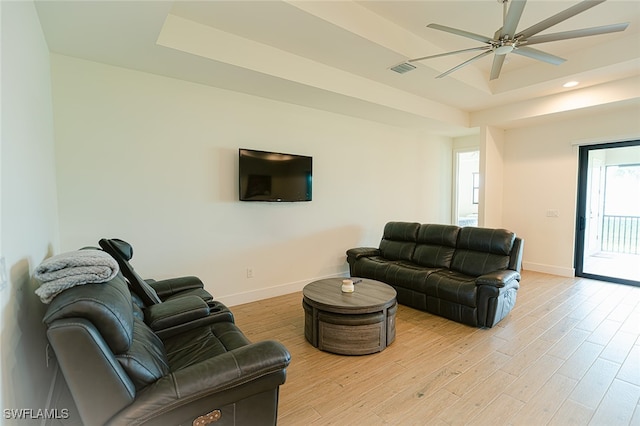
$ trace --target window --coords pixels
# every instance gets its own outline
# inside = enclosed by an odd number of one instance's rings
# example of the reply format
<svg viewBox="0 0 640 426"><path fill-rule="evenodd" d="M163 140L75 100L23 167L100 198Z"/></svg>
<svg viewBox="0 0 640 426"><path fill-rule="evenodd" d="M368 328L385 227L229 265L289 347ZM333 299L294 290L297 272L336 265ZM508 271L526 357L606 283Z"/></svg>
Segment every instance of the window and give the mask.
<svg viewBox="0 0 640 426"><path fill-rule="evenodd" d="M475 172L474 171L472 180L473 184L472 191L472 203L476 205L479 204L479 173Z"/></svg>

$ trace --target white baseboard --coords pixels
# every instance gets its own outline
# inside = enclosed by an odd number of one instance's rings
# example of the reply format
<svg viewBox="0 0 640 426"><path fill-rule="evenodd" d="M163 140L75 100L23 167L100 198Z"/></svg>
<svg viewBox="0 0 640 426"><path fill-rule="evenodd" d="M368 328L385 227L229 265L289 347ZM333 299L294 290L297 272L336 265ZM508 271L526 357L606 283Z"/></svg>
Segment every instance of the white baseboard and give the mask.
<svg viewBox="0 0 640 426"><path fill-rule="evenodd" d="M229 307L233 306L288 294L301 291L309 283L317 280L329 278L344 277L348 277L348 272L344 273L339 273L326 276L318 277L271 287L265 288L224 296L217 297L216 299Z"/></svg>
<svg viewBox="0 0 640 426"><path fill-rule="evenodd" d="M549 265L523 261L522 269L532 271L544 273L561 276L568 277L575 277L575 269L573 268L562 267L554 265Z"/></svg>

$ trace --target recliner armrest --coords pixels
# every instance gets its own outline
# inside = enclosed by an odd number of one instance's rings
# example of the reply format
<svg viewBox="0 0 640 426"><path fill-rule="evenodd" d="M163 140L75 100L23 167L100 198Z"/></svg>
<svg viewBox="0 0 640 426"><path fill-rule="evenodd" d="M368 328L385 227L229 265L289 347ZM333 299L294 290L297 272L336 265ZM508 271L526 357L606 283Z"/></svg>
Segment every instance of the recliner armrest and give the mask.
<svg viewBox="0 0 640 426"><path fill-rule="evenodd" d="M519 281L521 277L519 273L515 271L507 269L508 270L501 270L482 275L475 279L476 285L487 285L499 288L505 287L508 283L514 280Z"/></svg>
<svg viewBox="0 0 640 426"><path fill-rule="evenodd" d="M161 299L165 299L167 297L182 291L194 289L203 288L204 286L203 282L198 277L192 276L186 276L184 277L172 278L150 282L146 280L155 291Z"/></svg>
<svg viewBox="0 0 640 426"><path fill-rule="evenodd" d="M281 343L271 340L267 340L243 346L178 371L174 372L177 394L183 398L192 397L201 392L221 391L274 372L283 370L289 365L291 357L288 351Z"/></svg>
<svg viewBox="0 0 640 426"><path fill-rule="evenodd" d="M285 381L286 368L290 362L290 354L283 345L275 341L262 341L241 347L184 368L162 378L152 385L139 392L135 401L110 420L109 424L128 424L132 423L145 424L159 422L160 418L166 423L178 424L185 421L180 417L195 418L198 412L205 413L203 406L215 408L263 391L277 387Z"/></svg>
<svg viewBox="0 0 640 426"><path fill-rule="evenodd" d="M189 295L168 300L160 304L152 305L145 309L145 322L154 332L159 337L163 340L189 331L193 329L215 323L224 322L234 323L234 317L232 312L223 304L217 301L204 301L200 296Z"/></svg>
<svg viewBox="0 0 640 426"><path fill-rule="evenodd" d="M145 322L153 331L157 331L167 329L179 325L194 321L209 315L210 311L208 304L203 300L196 296L186 296L149 306L144 310Z"/></svg>
<svg viewBox="0 0 640 426"><path fill-rule="evenodd" d="M347 250L346 255L350 258L355 260L359 258L364 257L376 256L380 255L380 251L378 248L370 247L361 247L359 248L354 248Z"/></svg>

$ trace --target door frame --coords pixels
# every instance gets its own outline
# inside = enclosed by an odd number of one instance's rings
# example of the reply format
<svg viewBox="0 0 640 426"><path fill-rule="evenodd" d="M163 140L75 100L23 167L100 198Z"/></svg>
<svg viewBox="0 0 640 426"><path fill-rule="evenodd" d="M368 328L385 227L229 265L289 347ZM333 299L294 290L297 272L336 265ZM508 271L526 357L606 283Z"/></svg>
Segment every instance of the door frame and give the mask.
<svg viewBox="0 0 640 426"><path fill-rule="evenodd" d="M459 180L460 158L461 154L476 152L480 155L480 148L475 146L456 148L453 151L452 183L451 216L451 223L454 225L458 225L459 215L459 204L458 206L459 188L460 183ZM480 201L479 199L478 208L480 205ZM479 221L477 226L480 226Z"/></svg>
<svg viewBox="0 0 640 426"><path fill-rule="evenodd" d="M590 145L585 145L579 146L578 161L578 187L575 230L575 245L574 258L575 276L635 286L640 286L640 282L621 278L593 274L584 272L584 252L586 248L585 235L587 216L587 202L589 195L587 194L589 178L589 153L595 150L627 147L632 146L640 146L640 140L629 140L629 141L605 143Z"/></svg>

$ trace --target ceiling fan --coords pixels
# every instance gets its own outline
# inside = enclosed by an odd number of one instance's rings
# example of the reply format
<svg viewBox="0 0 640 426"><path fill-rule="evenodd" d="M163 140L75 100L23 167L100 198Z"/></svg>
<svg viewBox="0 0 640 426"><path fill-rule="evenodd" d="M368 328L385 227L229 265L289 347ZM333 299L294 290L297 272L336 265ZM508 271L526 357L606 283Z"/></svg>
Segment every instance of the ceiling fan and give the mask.
<svg viewBox="0 0 640 426"><path fill-rule="evenodd" d="M606 0L584 0L567 9L539 22L524 30L517 32L517 28L527 0L497 0L503 4L503 26L497 30L492 38L466 31L442 25L431 23L427 27L465 37L485 43L484 46L465 49L407 60L408 63L466 52L479 51L483 52L437 76L436 78L441 78L467 65L492 53L494 57L490 75L490 81L498 78L507 54L514 53L551 64L558 65L567 60L530 47L529 46L548 42L624 31L630 23L621 23L535 36L544 30L587 10L605 1Z"/></svg>

